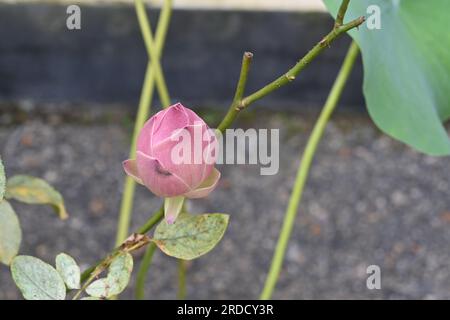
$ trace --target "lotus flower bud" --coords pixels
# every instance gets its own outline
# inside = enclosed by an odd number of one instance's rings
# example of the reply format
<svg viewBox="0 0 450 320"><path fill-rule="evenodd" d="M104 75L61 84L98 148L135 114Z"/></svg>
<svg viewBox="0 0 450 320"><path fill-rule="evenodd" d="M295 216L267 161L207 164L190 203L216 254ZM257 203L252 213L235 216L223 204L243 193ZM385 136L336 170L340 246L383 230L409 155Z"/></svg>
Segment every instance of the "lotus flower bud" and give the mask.
<svg viewBox="0 0 450 320"><path fill-rule="evenodd" d="M175 219L181 207L184 197L191 198L201 198L206 196L215 188L220 177L220 172L214 168L217 152L217 141L214 133L198 115L181 104L177 103L159 112L149 119L144 125L138 136L137 142L136 159L130 159L123 162L125 172L158 196L166 198L165 213L167 222L172 223Z"/></svg>

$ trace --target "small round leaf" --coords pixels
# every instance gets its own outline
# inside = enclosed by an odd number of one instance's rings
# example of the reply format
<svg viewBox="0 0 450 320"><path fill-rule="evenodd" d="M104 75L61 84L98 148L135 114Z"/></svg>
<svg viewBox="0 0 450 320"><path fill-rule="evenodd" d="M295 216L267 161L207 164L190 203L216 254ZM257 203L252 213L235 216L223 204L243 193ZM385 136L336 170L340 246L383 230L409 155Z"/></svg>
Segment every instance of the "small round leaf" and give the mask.
<svg viewBox="0 0 450 320"><path fill-rule="evenodd" d="M20 290L23 296L27 300L64 300L66 295L66 288L63 280L57 271L50 265L37 258L29 256L17 256L12 260L11 269L13 279Z"/></svg>
<svg viewBox="0 0 450 320"><path fill-rule="evenodd" d="M123 252L118 255L112 262L108 270L108 274L106 278L99 279L90 284L86 289L86 291L90 296L100 298L108 298L120 294L126 287L128 285L133 267L133 259L131 255L127 252Z"/></svg>
<svg viewBox="0 0 450 320"><path fill-rule="evenodd" d="M56 269L59 273L64 281L68 289L80 289L80 269L75 260L70 256L64 253L60 253L56 258Z"/></svg>
<svg viewBox="0 0 450 320"><path fill-rule="evenodd" d="M114 293L111 293L110 288L110 284L108 278L102 278L93 282L86 288L86 292L90 295L95 298L107 298L114 295Z"/></svg>

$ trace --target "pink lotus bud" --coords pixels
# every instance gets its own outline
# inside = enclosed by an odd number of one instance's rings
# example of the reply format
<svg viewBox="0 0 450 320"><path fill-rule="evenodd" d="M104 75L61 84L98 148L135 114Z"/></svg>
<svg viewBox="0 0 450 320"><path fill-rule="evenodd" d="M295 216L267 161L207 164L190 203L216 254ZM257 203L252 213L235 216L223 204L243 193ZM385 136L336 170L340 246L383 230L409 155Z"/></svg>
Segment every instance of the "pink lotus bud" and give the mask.
<svg viewBox="0 0 450 320"><path fill-rule="evenodd" d="M123 162L125 172L158 196L167 198L178 197L199 198L207 196L215 187L220 177L220 172L214 168L217 151L217 141L214 133L200 117L190 109L184 107L180 102L157 113L146 122L139 134L137 142L136 159L130 159Z"/></svg>

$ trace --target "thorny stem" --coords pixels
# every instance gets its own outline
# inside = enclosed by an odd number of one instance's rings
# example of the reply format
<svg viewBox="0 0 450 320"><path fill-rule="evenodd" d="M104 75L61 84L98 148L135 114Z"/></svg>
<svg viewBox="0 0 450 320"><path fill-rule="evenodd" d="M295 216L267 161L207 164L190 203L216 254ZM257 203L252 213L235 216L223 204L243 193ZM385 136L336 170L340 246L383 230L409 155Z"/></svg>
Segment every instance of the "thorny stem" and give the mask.
<svg viewBox="0 0 450 320"><path fill-rule="evenodd" d="M152 229L155 225L161 221L164 215L164 208L162 205L147 221L146 223L139 228L135 234L141 234L141 235L145 234ZM109 256L120 250L122 244L117 247L105 258L97 263L93 266L90 267L83 272L81 276L81 283L83 283L88 280L91 275L93 274L97 267L101 265L104 261L108 259Z"/></svg>
<svg viewBox="0 0 450 320"><path fill-rule="evenodd" d="M139 132L149 115L152 102L155 84L158 75L162 75L161 68L159 68L160 73L155 67L160 66L159 59L162 53L165 40L170 20L172 9L172 0L166 0L162 9L160 18L158 22L155 39L155 46L147 44L153 42L151 38L151 31L150 36L145 38L148 48L153 49L153 54L147 66L138 109L130 150L129 159L135 159L137 137ZM116 245L119 245L125 239L129 232L129 227L133 205L134 192L136 184L134 180L126 175L120 210L116 239ZM170 102L166 101L169 94L163 94L168 90L161 84L161 80L157 83L163 104ZM140 7L137 0L136 5L136 11L143 12L139 14L148 22L145 15L145 8L141 3ZM139 20L141 28L147 30L143 34L148 35L149 28L146 28L142 18Z"/></svg>
<svg viewBox="0 0 450 320"><path fill-rule="evenodd" d="M294 67L274 81L266 86L243 99L241 102L240 108L242 109L277 89L293 81L300 72L307 66L326 48L338 37L348 31L360 25L365 21L365 17L361 17L351 22L333 30L311 49Z"/></svg>
<svg viewBox="0 0 450 320"><path fill-rule="evenodd" d="M243 56L239 80L236 89L235 95L230 108L227 114L219 126L218 130L223 133L231 124L235 118L234 114L238 111L236 108L239 108L239 104L244 94L246 84L249 70L253 55L251 52L245 52Z"/></svg>
<svg viewBox="0 0 450 320"><path fill-rule="evenodd" d="M124 252L130 252L138 249L146 245L150 242L150 237L140 234L132 234L128 239L123 242L121 246L115 249L95 267L81 287L76 293L73 298L75 301L82 293L95 279L99 277L101 273L105 271L116 257L120 254Z"/></svg>
<svg viewBox="0 0 450 320"><path fill-rule="evenodd" d="M287 209L282 227L271 264L264 288L261 294L260 298L265 300L271 298L274 289L279 276L288 243L294 224L297 213L298 206L300 202L311 164L313 160L317 147L325 129L329 119L339 100L359 52L357 44L353 42L350 47L341 69L336 79L328 98L309 138L298 169L296 178Z"/></svg>
<svg viewBox="0 0 450 320"><path fill-rule="evenodd" d="M303 58L298 61L296 65L289 70L284 74L272 82L260 89L244 98L237 104L233 101L226 116L218 127L222 131L229 127L235 119L239 113L241 111L256 101L262 98L281 87L294 81L297 75L307 66L326 48L337 38L348 31L359 26L365 21L365 17L361 17L339 27L335 28L311 49Z"/></svg>
<svg viewBox="0 0 450 320"><path fill-rule="evenodd" d="M343 21L345 16L345 14L347 11L350 0L343 0L337 14L335 22L335 28L338 28L343 25Z"/></svg>

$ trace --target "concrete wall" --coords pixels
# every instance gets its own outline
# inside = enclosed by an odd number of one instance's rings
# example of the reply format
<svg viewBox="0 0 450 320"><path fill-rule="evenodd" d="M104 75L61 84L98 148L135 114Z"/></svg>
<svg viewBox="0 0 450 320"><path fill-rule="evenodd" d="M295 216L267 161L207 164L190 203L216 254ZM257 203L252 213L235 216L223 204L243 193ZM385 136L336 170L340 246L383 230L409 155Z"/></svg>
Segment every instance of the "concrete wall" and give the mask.
<svg viewBox="0 0 450 320"><path fill-rule="evenodd" d="M172 0L173 4L176 9L184 9L188 8L193 9L211 9L215 10L219 9L232 10L261 10L280 11L285 10L294 11L325 11L325 7L322 0ZM31 3L66 4L73 4L75 3L83 5L108 5L122 3L129 4L133 3L134 0L56 0L0 0L0 3ZM154 6L160 6L164 0L143 0L146 4Z"/></svg>
<svg viewBox="0 0 450 320"><path fill-rule="evenodd" d="M82 30L69 31L66 27L66 4L24 2L12 4L0 3L0 101L17 101L25 99L40 102L92 102L104 104L123 103L134 106L139 98L147 57L133 8L130 4L82 5ZM248 90L255 90L282 74L310 49L312 45L331 29L332 19L324 12L294 11L277 12L267 11L178 10L174 12L163 60L163 66L173 99L196 105L226 105L232 97L239 70L242 53L247 50L255 54L254 61L249 80ZM278 107L322 104L337 72L349 42L348 37L337 41L291 85L264 99L261 103ZM343 100L344 105L362 105L361 84L361 67L357 66ZM157 9L149 9L152 22L156 21Z"/></svg>

